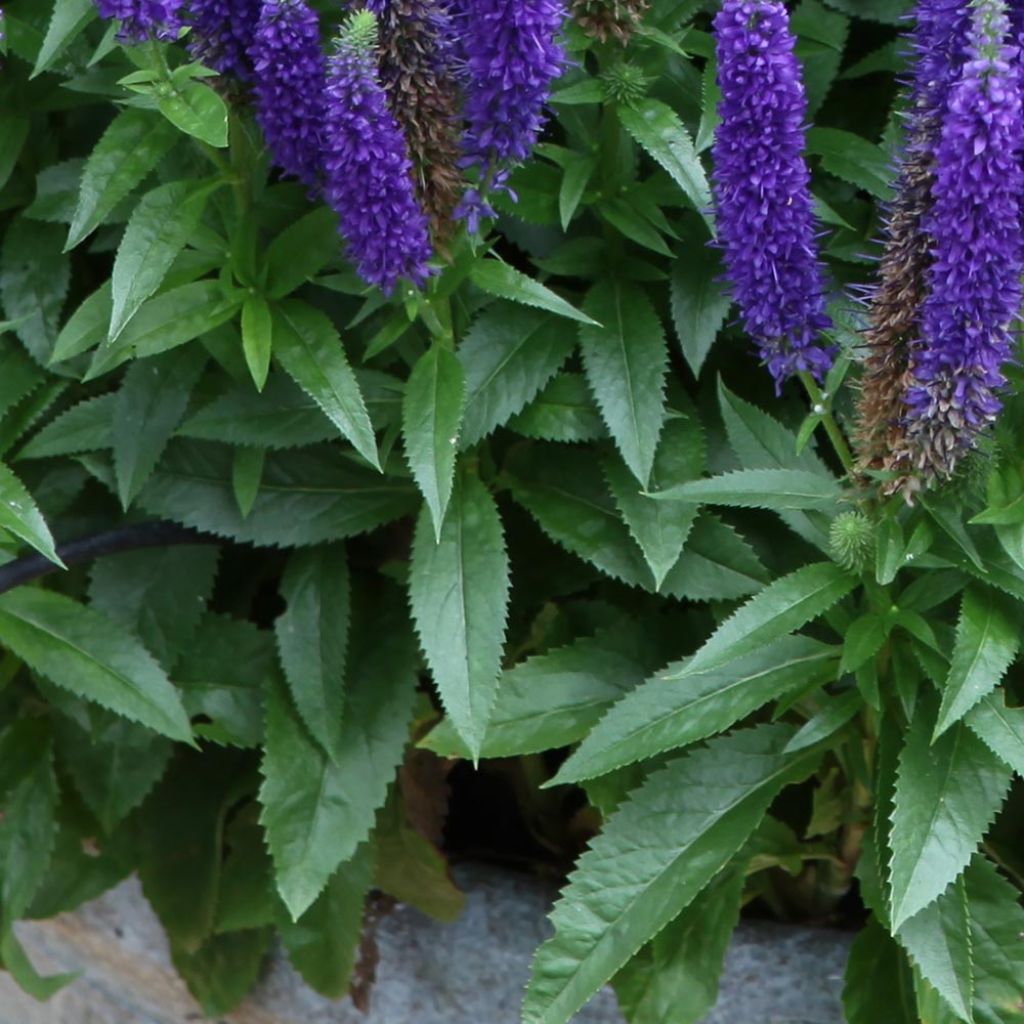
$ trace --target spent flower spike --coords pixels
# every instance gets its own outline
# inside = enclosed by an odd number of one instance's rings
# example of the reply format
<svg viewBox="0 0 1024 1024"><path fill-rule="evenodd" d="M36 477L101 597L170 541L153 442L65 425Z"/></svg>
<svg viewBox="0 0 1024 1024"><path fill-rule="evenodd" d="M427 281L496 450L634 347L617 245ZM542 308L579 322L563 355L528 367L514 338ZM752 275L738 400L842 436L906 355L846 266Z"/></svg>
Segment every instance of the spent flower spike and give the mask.
<svg viewBox="0 0 1024 1024"><path fill-rule="evenodd" d="M416 198L413 169L403 131L389 109L386 94L377 71L377 25L373 12L363 11L352 14L344 25L328 64L323 138L326 199L339 216L341 232L347 244L348 253L362 279L390 293L402 278L422 286L429 274L428 262L432 255L428 219Z"/></svg>
<svg viewBox="0 0 1024 1024"><path fill-rule="evenodd" d="M253 86L257 117L274 160L287 173L313 189L320 177L321 159L321 125L323 116L326 63L321 46L318 15L302 0L264 0L249 52L254 73Z"/></svg>
<svg viewBox="0 0 1024 1024"><path fill-rule="evenodd" d="M924 225L933 242L927 296L921 312L921 337L911 350L912 382L907 395L907 469L927 483L952 476L960 458L976 444L980 433L995 419L1001 408L999 393L1006 382L1002 369L1012 355L1011 327L1020 310L1024 249L1020 219L1024 177L1020 162L1024 134L1019 77L1014 65L1018 47L1006 44L1009 25L1002 0L975 0L969 53L961 77L951 90L936 154L933 205Z"/></svg>
<svg viewBox="0 0 1024 1024"><path fill-rule="evenodd" d="M121 23L120 37L127 41L141 41L148 38L167 39L175 38L181 25L181 11L184 0L95 0L100 16L106 19L118 19Z"/></svg>
<svg viewBox="0 0 1024 1024"><path fill-rule="evenodd" d="M819 333L832 325L826 311L824 275L818 252L816 224L804 152L807 105L786 8L779 0L726 0L714 21L717 43L721 122L714 146L714 189L720 245L724 252L726 274L744 321L778 387L793 373L808 372L821 379L832 364L832 350L820 343Z"/></svg>

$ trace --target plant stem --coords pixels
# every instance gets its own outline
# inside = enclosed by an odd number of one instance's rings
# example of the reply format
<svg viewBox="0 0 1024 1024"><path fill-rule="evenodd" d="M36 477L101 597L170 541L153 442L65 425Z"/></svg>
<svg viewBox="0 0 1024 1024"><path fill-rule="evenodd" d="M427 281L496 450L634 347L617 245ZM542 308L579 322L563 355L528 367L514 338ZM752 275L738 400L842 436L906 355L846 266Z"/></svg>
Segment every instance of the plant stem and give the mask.
<svg viewBox="0 0 1024 1024"><path fill-rule="evenodd" d="M826 403L825 397L817 383L809 372L803 371L798 375L805 388L814 407L815 414L819 416L828 437L847 475L853 475L855 468L854 456L842 431Z"/></svg>

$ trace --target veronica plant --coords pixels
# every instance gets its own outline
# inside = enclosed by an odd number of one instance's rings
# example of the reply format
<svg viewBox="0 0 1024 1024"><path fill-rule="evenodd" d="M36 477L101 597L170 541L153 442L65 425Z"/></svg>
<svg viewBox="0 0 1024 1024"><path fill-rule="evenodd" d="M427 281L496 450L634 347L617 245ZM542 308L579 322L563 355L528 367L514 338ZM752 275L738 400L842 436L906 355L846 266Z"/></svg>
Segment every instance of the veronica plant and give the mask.
<svg viewBox="0 0 1024 1024"><path fill-rule="evenodd" d="M174 962L205 1014L226 1015L245 996L275 941L318 992L365 1001L372 981L358 964L366 896L375 889L449 921L464 901L447 868L466 846L443 819L479 771L514 799L539 871L570 873L523 1001L526 1024L564 1024L609 981L630 1024L695 1024L710 1010L730 933L744 906L786 920L857 928L842 999L849 1024L1020 1024L1024 987L1020 780L1023 773L1024 425L1019 358L1021 58L1002 0L799 0L576 0L367 0L191 0L188 4L7 0L0 110L0 962L41 999L69 980L39 976L13 924L73 909L134 872L166 929Z"/></svg>

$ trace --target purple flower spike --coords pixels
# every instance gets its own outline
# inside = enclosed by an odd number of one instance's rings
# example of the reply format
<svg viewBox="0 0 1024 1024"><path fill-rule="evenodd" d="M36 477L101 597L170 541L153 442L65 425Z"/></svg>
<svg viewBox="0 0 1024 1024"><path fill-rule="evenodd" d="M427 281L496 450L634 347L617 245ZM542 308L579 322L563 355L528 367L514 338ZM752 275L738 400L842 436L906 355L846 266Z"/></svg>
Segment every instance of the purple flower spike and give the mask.
<svg viewBox="0 0 1024 1024"><path fill-rule="evenodd" d="M117 19L121 21L120 37L127 41L141 41L151 37L165 40L175 38L181 25L181 10L184 0L95 0L101 17L108 19Z"/></svg>
<svg viewBox="0 0 1024 1024"><path fill-rule="evenodd" d="M428 262L432 254L427 216L416 200L413 169L404 135L388 106L387 97L377 73L377 28L373 12L363 11L352 15L343 27L335 52L328 61L326 104L323 135L326 197L340 219L341 232L347 242L348 252L362 278L389 294L403 277L420 286L429 276Z"/></svg>
<svg viewBox="0 0 1024 1024"><path fill-rule="evenodd" d="M553 81L561 75L567 59L557 40L568 16L562 0L456 0L454 16L463 65L466 128L464 165L477 169L484 189L504 184L510 167L527 159L546 121L545 109ZM490 213L481 195L469 195L461 213L470 219Z"/></svg>
<svg viewBox="0 0 1024 1024"><path fill-rule="evenodd" d="M975 445L979 435L996 417L1002 406L997 392L1007 383L1001 369L1012 354L1011 326L1020 308L1024 250L1020 222L1024 177L1020 158L1024 129L1019 78L1014 66L1017 48L1005 45L1009 24L1001 0L975 0L968 60L950 94L937 150L932 209L924 225L933 242L928 294L921 313L921 340L913 346L911 361L912 382L907 395L908 456L912 469L929 482L953 475L958 459Z"/></svg>
<svg viewBox="0 0 1024 1024"><path fill-rule="evenodd" d="M319 180L321 164L321 125L323 116L326 62L321 47L318 15L302 0L263 0L262 9L250 49L254 78L254 90L257 116L269 148L277 164L287 173L313 188Z"/></svg>
<svg viewBox="0 0 1024 1024"><path fill-rule="evenodd" d="M193 56L220 74L248 83L253 75L248 52L253 40L261 9L260 0L189 0L189 20L193 28L190 46Z"/></svg>
<svg viewBox="0 0 1024 1024"><path fill-rule="evenodd" d="M832 325L825 311L824 276L816 241L817 230L809 186L809 172L804 158L806 99L785 6L777 0L726 0L715 20L722 119L714 146L714 184L719 240L724 252L727 275L747 329L778 386L791 374L807 370L820 379L832 364L832 351L818 342L818 333Z"/></svg>

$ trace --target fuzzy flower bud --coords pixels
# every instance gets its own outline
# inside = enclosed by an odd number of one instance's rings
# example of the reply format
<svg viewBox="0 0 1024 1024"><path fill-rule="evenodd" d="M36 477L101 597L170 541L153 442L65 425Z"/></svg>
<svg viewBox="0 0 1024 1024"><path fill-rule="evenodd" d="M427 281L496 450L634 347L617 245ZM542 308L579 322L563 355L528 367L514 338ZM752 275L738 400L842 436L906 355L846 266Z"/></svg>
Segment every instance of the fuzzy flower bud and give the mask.
<svg viewBox="0 0 1024 1024"><path fill-rule="evenodd" d="M859 572L864 569L874 554L875 544L875 526L871 520L860 511L843 512L832 521L829 532L829 547L831 555L837 564L849 571Z"/></svg>
<svg viewBox="0 0 1024 1024"><path fill-rule="evenodd" d="M502 187L512 166L527 159L546 121L545 107L553 84L565 68L566 56L557 39L568 15L562 0L456 0L454 15L464 69L466 134L464 142L464 164L478 172L482 188L469 191L461 211L474 231L479 217L491 215L483 194L489 187Z"/></svg>
<svg viewBox="0 0 1024 1024"><path fill-rule="evenodd" d="M193 56L220 74L248 82L252 76L251 62L248 54L260 16L261 0L189 0L189 18L192 28L190 47Z"/></svg>
<svg viewBox="0 0 1024 1024"><path fill-rule="evenodd" d="M312 188L321 176L320 134L324 103L325 59L321 48L318 16L303 0L264 0L250 50L254 77L254 92L257 116L269 148L277 164L286 172Z"/></svg>
<svg viewBox="0 0 1024 1024"><path fill-rule="evenodd" d="M349 255L363 279L389 293L403 277L421 286L429 275L428 262L432 254L427 216L416 200L412 166L403 132L388 107L386 94L377 72L377 31L375 17L370 11L353 14L345 24L328 64L325 114L323 132L326 199L339 216L341 232L347 243Z"/></svg>
<svg viewBox="0 0 1024 1024"><path fill-rule="evenodd" d="M778 386L791 374L807 370L820 379L831 366L832 352L818 341L818 333L832 325L825 311L824 276L816 241L817 230L809 186L809 171L804 158L806 99L785 6L778 0L726 0L715 19L722 118L714 146L714 184L718 229L729 281L746 328Z"/></svg>
<svg viewBox="0 0 1024 1024"><path fill-rule="evenodd" d="M995 419L1002 406L998 394L1006 382L1002 370L1012 351L1011 326L1020 309L1024 250L1021 229L1021 198L1024 182L1020 159L1024 130L1019 77L1013 65L1018 50L1005 44L1009 26L1002 0L978 0L974 6L969 57L960 78L951 90L937 150L932 207L924 226L933 241L926 299L921 312L921 337L911 350L911 382L907 395L907 441L902 464L926 484L952 475L960 458L976 445L980 433Z"/></svg>
<svg viewBox="0 0 1024 1024"><path fill-rule="evenodd" d="M120 37L127 41L141 41L148 38L175 39L181 24L181 10L184 0L95 0L100 16L106 19L118 19L121 23Z"/></svg>

